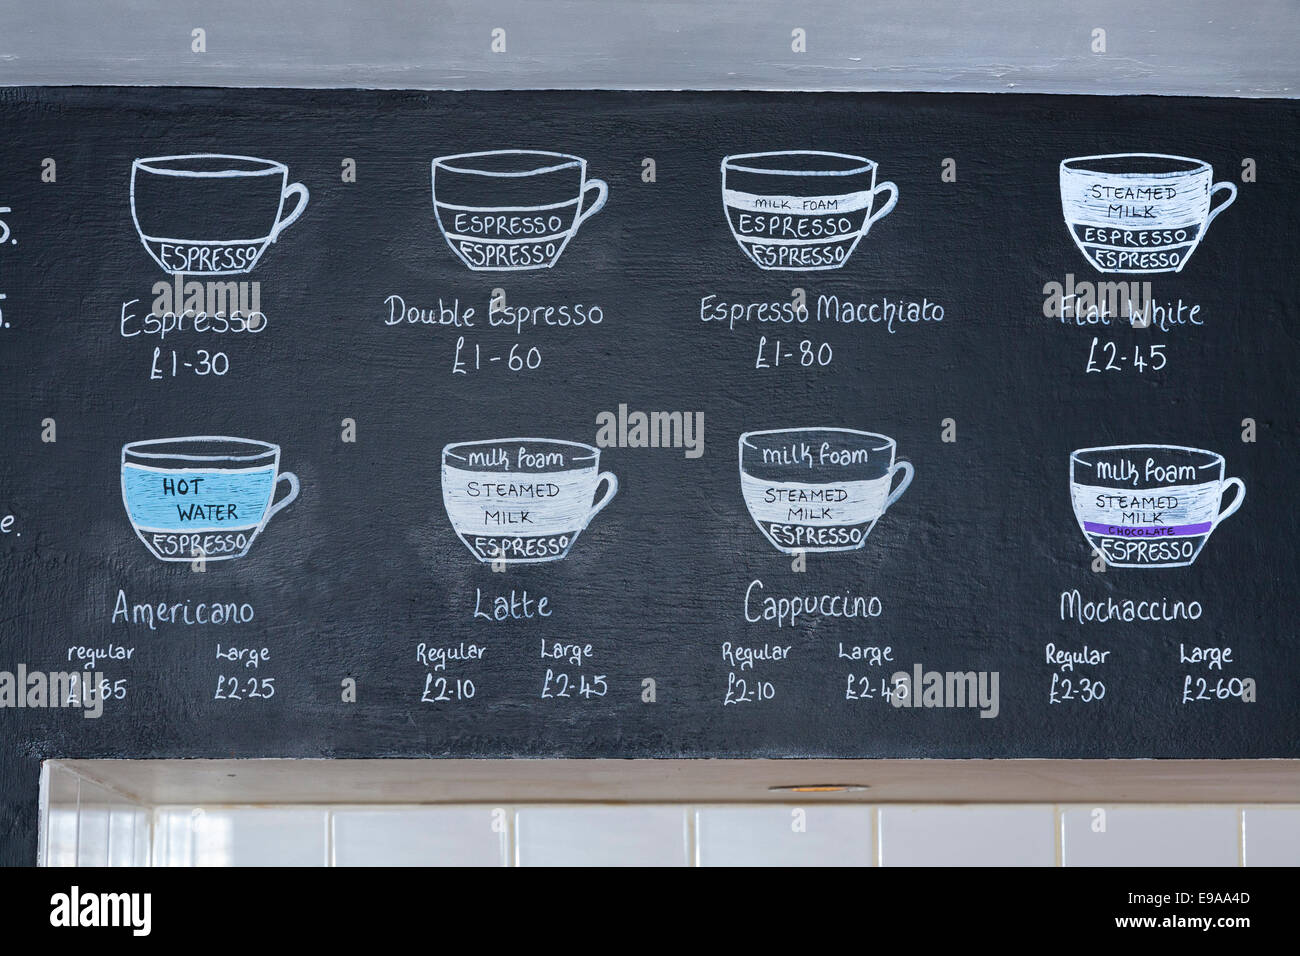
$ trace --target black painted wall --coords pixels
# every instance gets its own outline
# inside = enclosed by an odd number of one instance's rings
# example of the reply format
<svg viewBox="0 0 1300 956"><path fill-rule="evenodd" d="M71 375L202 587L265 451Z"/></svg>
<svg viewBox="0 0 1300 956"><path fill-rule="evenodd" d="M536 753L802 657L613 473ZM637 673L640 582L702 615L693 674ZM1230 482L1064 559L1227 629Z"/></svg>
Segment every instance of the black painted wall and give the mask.
<svg viewBox="0 0 1300 956"><path fill-rule="evenodd" d="M398 93L72 88L0 92L0 216L11 236L0 252L1 510L7 518L0 671L69 670L70 647L131 648L131 657L100 666L113 691L96 720L75 709L0 709L0 861L34 860L38 761L47 757L492 756L615 757L1295 757L1300 736L1295 645L1297 348L1297 106L1283 101L1008 96L599 93ZM309 205L252 270L267 323L259 333L127 335L169 276L146 253L132 222L129 185L134 158L179 153L235 153L276 160L311 191ZM562 561L494 570L476 561L450 527L439 486L440 451L446 443L522 435L595 443L599 413L628 410L703 412L704 452L609 446L600 456L621 487ZM241 558L194 569L155 560L131 531L120 492L120 450L127 441L207 433L273 441L302 489ZM917 477L856 552L807 555L803 572L760 535L739 493L736 439L747 430L813 426L856 428L892 436ZM1219 452L1248 495L1189 568L1097 570L1070 506L1069 455L1076 448L1126 443L1187 445ZM430 197L430 161L445 154L507 148L549 149L583 156L610 194L548 271L485 273L466 270L441 237ZM726 154L773 149L826 149L870 157L901 195L838 271L758 270L733 240L721 203L719 162ZM1180 274L1104 276L1081 256L1062 221L1057 164L1083 154L1141 151L1199 157L1240 189ZM1044 315L1045 284L1148 279L1156 302L1198 306L1197 321L1164 329L1081 325ZM788 303L795 288L860 303L923 302L942 307L942 322L777 325L701 322L701 301ZM895 671L997 672L997 717L982 719L978 708L897 708L881 695ZM764 597L842 594L879 597L879 617L810 619L790 626L745 622L745 592L759 579ZM1061 620L1061 593L1077 589L1085 600L1200 602L1199 621L1098 623ZM114 622L119 591L130 605L246 601L256 617L239 627ZM489 328L484 320L494 288L513 306L599 305L604 321L579 328ZM511 593L547 599L550 617L497 623L474 618L475 599ZM392 294L413 306L474 308L473 328L386 323ZM484 647L484 658L433 671L417 658L417 647ZM1046 662L1047 646L1108 651L1105 663L1065 671ZM274 697L223 701L232 680L273 680ZM725 647L786 648L785 660L733 665ZM581 666L541 656L552 641L592 645ZM1193 647L1233 648L1221 669L1182 660ZM230 647L268 649L256 670L216 656ZM841 646L891 647L879 665L841 657ZM799 364L802 340L831 351L827 365ZM203 350L226 355L226 374L201 375ZM510 369L513 348L541 358L537 369ZM442 677L455 701L423 702ZM1234 679L1253 681L1253 702L1233 697ZM766 699L731 705L743 682Z"/></svg>

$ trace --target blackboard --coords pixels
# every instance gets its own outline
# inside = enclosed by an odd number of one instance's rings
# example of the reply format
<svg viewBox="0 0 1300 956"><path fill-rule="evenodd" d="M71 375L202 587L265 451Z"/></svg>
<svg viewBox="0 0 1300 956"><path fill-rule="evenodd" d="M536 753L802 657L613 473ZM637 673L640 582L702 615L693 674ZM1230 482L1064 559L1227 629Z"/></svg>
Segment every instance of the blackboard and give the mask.
<svg viewBox="0 0 1300 956"><path fill-rule="evenodd" d="M1297 107L1291 101L954 95L330 92L65 88L0 93L0 380L6 453L0 471L5 577L0 672L103 674L81 707L5 706L0 714L4 858L29 858L38 763L44 757L1296 757L1300 734L1295 647L1297 347ZM192 293L260 317L163 330L148 317ZM638 413L652 422L668 447L638 447Z"/></svg>

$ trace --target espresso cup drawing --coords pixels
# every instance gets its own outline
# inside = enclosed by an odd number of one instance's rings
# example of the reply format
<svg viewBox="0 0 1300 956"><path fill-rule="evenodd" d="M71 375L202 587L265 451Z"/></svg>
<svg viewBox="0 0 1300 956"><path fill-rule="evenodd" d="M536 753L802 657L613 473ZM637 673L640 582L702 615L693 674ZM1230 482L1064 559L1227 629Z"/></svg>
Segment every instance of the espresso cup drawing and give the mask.
<svg viewBox="0 0 1300 956"><path fill-rule="evenodd" d="M798 428L748 432L739 437L739 463L742 496L751 516L761 532L779 550L786 553L851 551L861 548L880 516L901 497L915 476L911 462L896 459L896 441L876 433L840 428ZM903 479L895 485L894 480L900 473Z"/></svg>
<svg viewBox="0 0 1300 956"><path fill-rule="evenodd" d="M224 560L242 557L270 518L297 498L300 486L295 474L279 471L280 447L266 442L221 436L199 436L131 442L122 448L121 481L124 508L137 535L153 555L163 561ZM274 498L279 482L287 482L289 492L277 502Z"/></svg>
<svg viewBox="0 0 1300 956"><path fill-rule="evenodd" d="M534 438L509 438L449 444L443 448L441 482L444 506L454 531L479 562L538 563L563 559L594 516L607 506L619 489L616 476L599 470L599 449L579 442ZM603 483L605 490L598 499L595 494Z"/></svg>
<svg viewBox="0 0 1300 956"><path fill-rule="evenodd" d="M862 157L834 152L792 150L727 155L721 163L723 203L731 232L745 254L761 269L783 271L824 271L842 267L874 223L888 214L898 202L898 188L893 182L876 183L877 163ZM889 193L882 206L878 201L882 193Z"/></svg>
<svg viewBox="0 0 1300 956"><path fill-rule="evenodd" d="M304 184L289 183L286 165L254 157L219 154L190 154L137 159L133 162L130 197L134 224L145 248L162 269L171 274L200 275L226 275L250 272L270 245L303 214L310 196ZM286 214L285 203L292 197L293 207Z"/></svg>
<svg viewBox="0 0 1300 956"><path fill-rule="evenodd" d="M1076 245L1096 270L1107 273L1164 273L1181 271L1204 236L1210 222L1236 199L1237 189L1231 182L1213 183L1212 166L1198 159L1154 153L1131 153L1079 157L1062 161L1059 171L1060 191L1064 218ZM1226 198L1212 206L1212 196L1225 191Z"/></svg>
<svg viewBox="0 0 1300 956"><path fill-rule="evenodd" d="M552 268L582 223L604 208L608 193L606 182L588 177L586 159L564 153L511 149L458 154L436 158L432 164L432 195L437 223L449 247L466 266L475 271L520 271Z"/></svg>
<svg viewBox="0 0 1300 956"><path fill-rule="evenodd" d="M1110 567L1179 567L1193 564L1217 524L1238 510L1246 497L1243 481L1235 477L1225 480L1225 458L1213 452L1189 447L1158 445L1121 445L1076 450L1070 456L1072 504L1076 519L1088 542ZM1225 509L1222 499L1229 488L1236 490Z"/></svg>

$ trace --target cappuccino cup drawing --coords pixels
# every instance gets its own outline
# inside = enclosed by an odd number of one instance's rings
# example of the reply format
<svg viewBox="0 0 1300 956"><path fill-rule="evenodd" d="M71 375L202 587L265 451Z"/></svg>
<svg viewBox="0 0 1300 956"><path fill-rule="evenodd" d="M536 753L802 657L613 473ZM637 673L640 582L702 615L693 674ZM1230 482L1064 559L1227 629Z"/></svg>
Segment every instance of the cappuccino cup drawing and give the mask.
<svg viewBox="0 0 1300 956"><path fill-rule="evenodd" d="M1236 477L1225 480L1225 458L1213 452L1189 447L1157 445L1123 445L1076 450L1070 456L1072 504L1076 519L1088 543L1111 567L1179 567L1193 564L1217 524L1238 510L1245 499L1244 483ZM1230 487L1236 491L1225 508L1222 499Z"/></svg>
<svg viewBox="0 0 1300 956"><path fill-rule="evenodd" d="M1064 160L1059 167L1060 193L1065 222L1076 245L1096 270L1107 273L1164 273L1181 271L1202 239L1211 221L1237 198L1236 186L1229 182L1214 183L1211 165L1197 159L1161 154L1133 153L1089 156ZM1216 205L1212 205L1213 195L1222 192L1226 196Z"/></svg>
<svg viewBox="0 0 1300 956"><path fill-rule="evenodd" d="M898 189L893 182L876 183L877 163L859 156L832 152L793 150L739 154L725 157L721 163L723 204L732 234L746 255L761 269L783 271L821 271L842 268L873 223L887 215L897 203Z"/></svg>
<svg viewBox="0 0 1300 956"><path fill-rule="evenodd" d="M201 275L225 275L251 272L268 247L305 211L310 194L302 183L288 183L288 168L280 163L248 156L216 154L191 154L136 159L132 165L131 206L135 227L147 251L163 270L172 274ZM286 212L286 201L292 199L292 207Z"/></svg>
<svg viewBox="0 0 1300 956"><path fill-rule="evenodd" d="M552 268L581 225L604 207L608 192L605 181L587 177L587 160L569 154L531 150L497 150L438 157L432 162L432 195L437 223L449 247L466 266L475 271L519 271Z"/></svg>
<svg viewBox="0 0 1300 956"><path fill-rule="evenodd" d="M510 438L450 444L443 449L441 483L445 511L456 534L479 561L513 564L549 562L564 558L593 517L609 504L619 488L615 475L599 470L599 449L582 443L536 438Z"/></svg>
<svg viewBox="0 0 1300 956"><path fill-rule="evenodd" d="M299 481L293 473L279 471L280 447L266 442L220 436L202 436L131 442L123 447L121 461L121 487L126 512L138 537L155 557L163 561L224 560L242 557L270 519L299 495ZM273 500L279 482L287 483L287 493L277 501Z"/></svg>
<svg viewBox="0 0 1300 956"><path fill-rule="evenodd" d="M740 490L751 517L769 542L784 553L853 551L862 547L879 517L900 498L911 482L915 471L909 462L896 459L896 441L875 433L839 428L799 428L748 432L739 437Z"/></svg>

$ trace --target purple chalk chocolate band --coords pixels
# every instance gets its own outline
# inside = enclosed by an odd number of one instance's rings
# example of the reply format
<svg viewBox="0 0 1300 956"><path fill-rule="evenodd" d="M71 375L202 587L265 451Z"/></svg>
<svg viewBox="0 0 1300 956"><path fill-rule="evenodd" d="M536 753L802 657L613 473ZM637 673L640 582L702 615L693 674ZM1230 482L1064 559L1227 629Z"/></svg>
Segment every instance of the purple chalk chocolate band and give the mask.
<svg viewBox="0 0 1300 956"><path fill-rule="evenodd" d="M1133 527L1084 521L1083 525L1087 532L1116 537L1168 537L1191 536L1206 534L1212 530L1213 522L1172 526L1143 526Z"/></svg>

